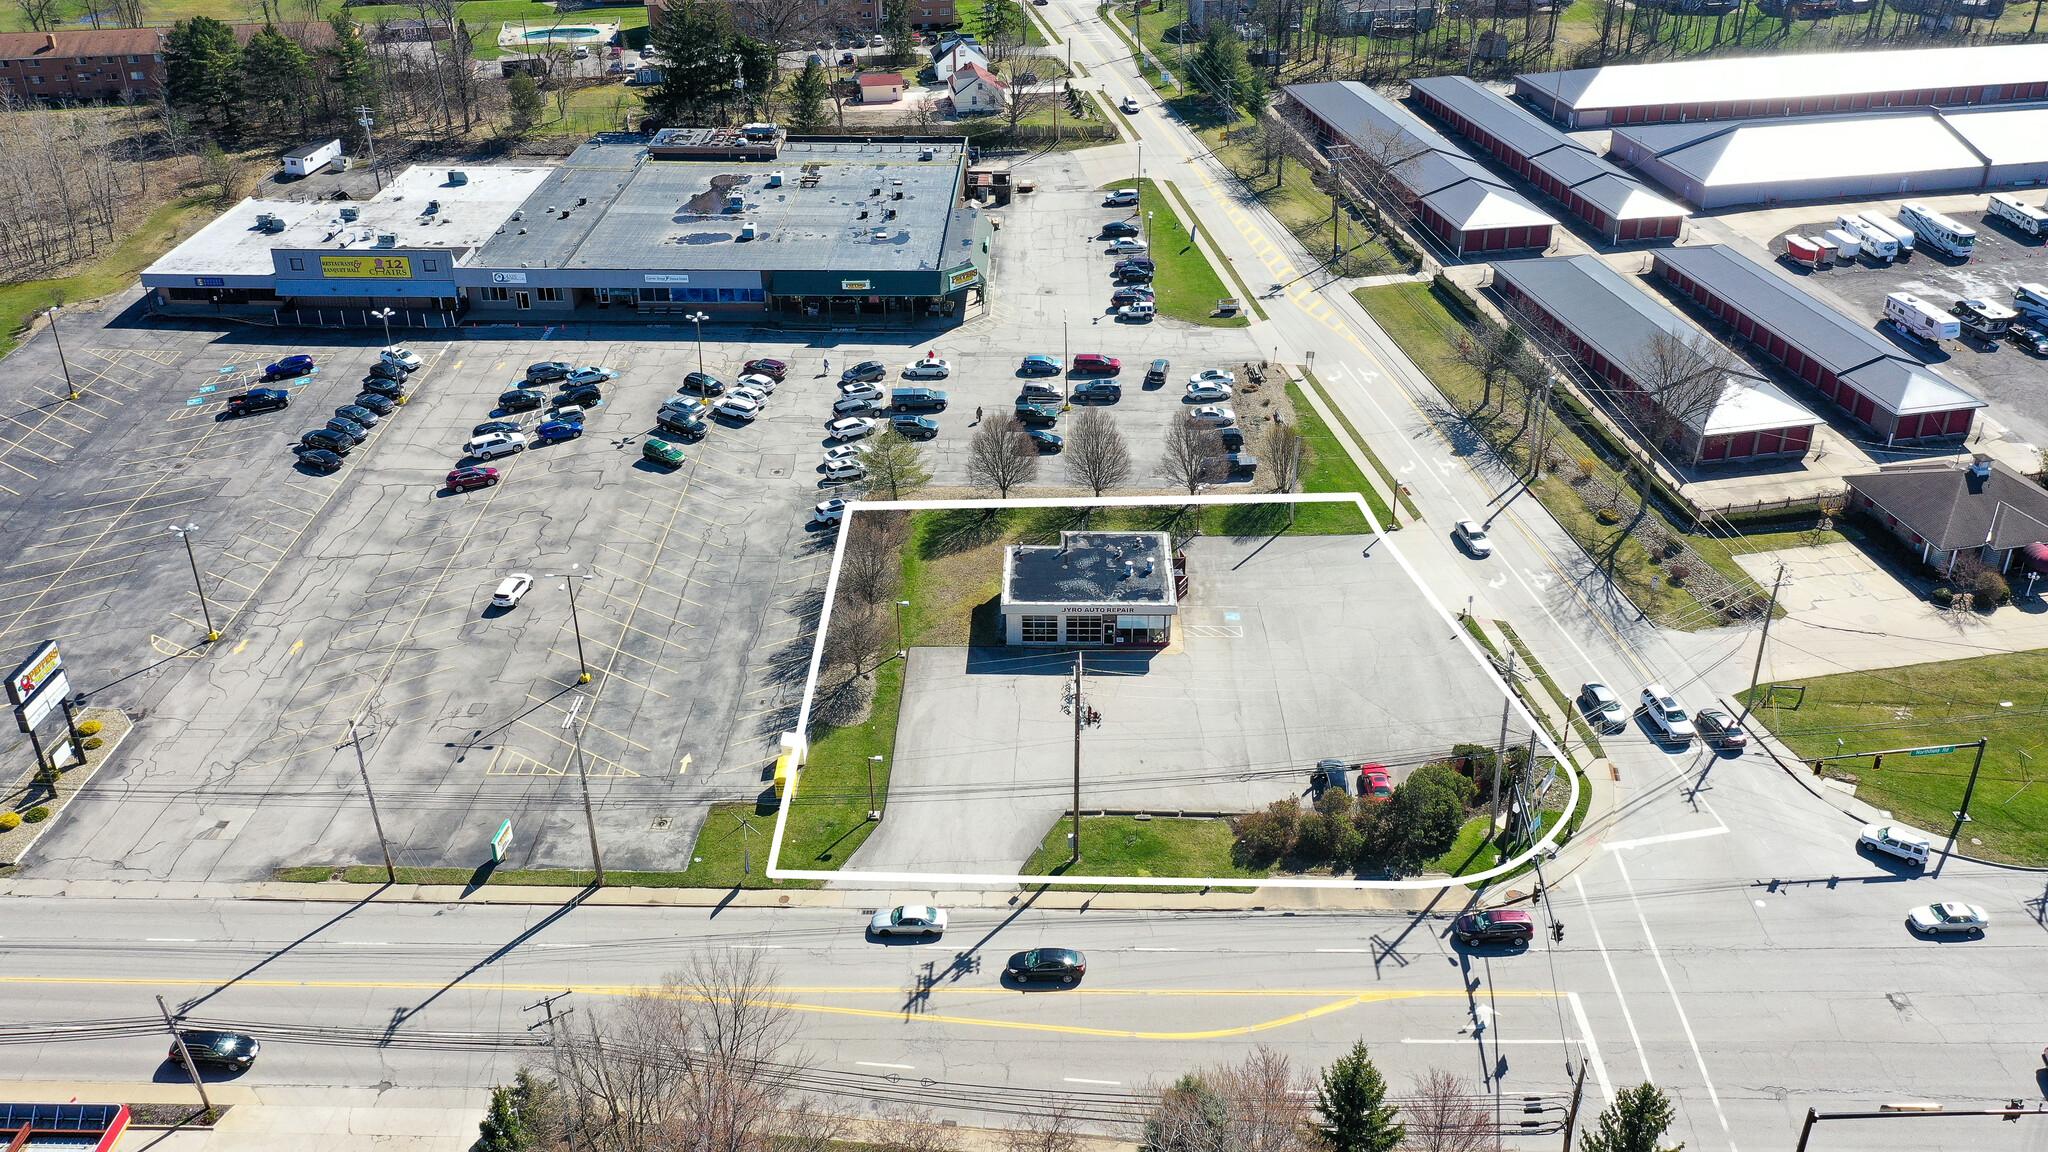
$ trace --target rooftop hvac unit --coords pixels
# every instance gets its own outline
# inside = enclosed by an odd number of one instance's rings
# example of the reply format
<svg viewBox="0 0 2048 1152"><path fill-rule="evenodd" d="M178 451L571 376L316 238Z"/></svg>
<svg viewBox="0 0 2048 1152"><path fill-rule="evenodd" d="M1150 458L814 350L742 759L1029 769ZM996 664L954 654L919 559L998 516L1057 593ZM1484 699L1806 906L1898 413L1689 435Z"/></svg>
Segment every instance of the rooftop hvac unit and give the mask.
<svg viewBox="0 0 2048 1152"><path fill-rule="evenodd" d="M359 209L354 206L344 206L340 208L340 218L344 221L354 221L358 219Z"/></svg>
<svg viewBox="0 0 2048 1152"><path fill-rule="evenodd" d="M437 199L430 199L423 213L430 215L440 212L441 202Z"/></svg>
<svg viewBox="0 0 2048 1152"><path fill-rule="evenodd" d="M379 233L376 237L376 246L382 248L391 248L397 246L397 237L395 233Z"/></svg>
<svg viewBox="0 0 2048 1152"><path fill-rule="evenodd" d="M766 187L779 187L783 184L784 178L784 174L778 171L770 173L766 181Z"/></svg>
<svg viewBox="0 0 2048 1152"><path fill-rule="evenodd" d="M283 231L287 226L288 222L281 216L271 215L264 229L267 232L275 233Z"/></svg>
<svg viewBox="0 0 2048 1152"><path fill-rule="evenodd" d="M272 214L264 213L258 214L255 218L255 224L257 228L266 232L271 230L271 226L275 218Z"/></svg>
<svg viewBox="0 0 2048 1152"><path fill-rule="evenodd" d="M735 212L742 211L744 207L744 201L742 196L737 194L731 194L726 199L726 207L727 211Z"/></svg>
<svg viewBox="0 0 2048 1152"><path fill-rule="evenodd" d="M469 181L468 173L458 170L450 170L447 175L447 184L455 186L466 185Z"/></svg>
<svg viewBox="0 0 2048 1152"><path fill-rule="evenodd" d="M757 227L754 221L747 221L742 224L739 234L739 239L744 240L754 240L757 236Z"/></svg>

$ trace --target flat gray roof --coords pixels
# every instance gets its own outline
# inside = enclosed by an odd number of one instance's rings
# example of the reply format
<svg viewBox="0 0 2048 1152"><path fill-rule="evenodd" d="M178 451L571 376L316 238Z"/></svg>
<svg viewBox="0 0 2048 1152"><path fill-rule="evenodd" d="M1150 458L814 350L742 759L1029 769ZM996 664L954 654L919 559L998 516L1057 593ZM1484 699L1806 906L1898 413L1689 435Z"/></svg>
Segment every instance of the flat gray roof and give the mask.
<svg viewBox="0 0 2048 1152"><path fill-rule="evenodd" d="M653 160L641 140L613 138L586 143L526 199L518 215L463 264L473 268L776 270L854 269L884 271L936 270L967 257L958 240L973 237L974 210L960 203L963 145L929 143L788 141L775 161ZM746 222L757 229L753 240L739 239ZM769 187L771 173L782 176L781 186ZM738 211L727 206L732 195L741 198Z"/></svg>
<svg viewBox="0 0 2048 1152"><path fill-rule="evenodd" d="M1164 532L1089 532L1065 531L1060 545L1016 545L1007 550L1005 603L1136 604L1169 605L1176 603L1170 558L1171 540Z"/></svg>
<svg viewBox="0 0 2048 1152"><path fill-rule="evenodd" d="M1598 67L1557 72L1517 75L1516 82L1579 109L1763 100L2017 84L2048 80L2048 44L2018 44L1974 47L1767 55Z"/></svg>

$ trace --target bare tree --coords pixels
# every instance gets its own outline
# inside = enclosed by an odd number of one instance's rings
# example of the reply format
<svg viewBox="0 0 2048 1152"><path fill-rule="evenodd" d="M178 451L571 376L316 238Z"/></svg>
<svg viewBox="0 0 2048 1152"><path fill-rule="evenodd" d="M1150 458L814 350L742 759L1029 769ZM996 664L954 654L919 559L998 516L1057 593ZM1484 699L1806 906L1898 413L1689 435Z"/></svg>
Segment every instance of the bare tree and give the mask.
<svg viewBox="0 0 2048 1152"><path fill-rule="evenodd" d="M1313 458L1313 451L1297 424L1277 423L1262 436L1261 446L1266 458L1262 462L1276 492L1287 493L1295 491L1301 484L1307 467Z"/></svg>
<svg viewBox="0 0 2048 1152"><path fill-rule="evenodd" d="M133 28L140 28L148 16L146 0L110 0L106 7L120 27Z"/></svg>
<svg viewBox="0 0 2048 1152"><path fill-rule="evenodd" d="M1013 82L1008 91L1008 101L1003 113L1006 131L1013 136L1017 133L1020 123L1048 109L1056 109L1061 101L1060 93L1055 86L1041 84L1028 87Z"/></svg>
<svg viewBox="0 0 2048 1152"><path fill-rule="evenodd" d="M774 1142L775 1152L835 1152L848 1137L852 1126L852 1119L847 1113L831 1103L810 1097L806 1097L783 1113Z"/></svg>
<svg viewBox="0 0 2048 1152"><path fill-rule="evenodd" d="M669 1142L650 1146L695 1152L752 1152L766 1145L772 1118L790 1092L804 1059L795 1049L798 1028L795 1013L775 995L779 972L760 950L724 948L699 952L665 980L661 994L679 1003L689 1053L676 1095Z"/></svg>
<svg viewBox="0 0 2048 1152"><path fill-rule="evenodd" d="M33 31L47 32L56 30L63 20L63 0L14 0L15 6L21 14L23 22Z"/></svg>
<svg viewBox="0 0 2048 1152"><path fill-rule="evenodd" d="M1064 1102L1054 1102L1050 1106L1025 1114L1018 1126L1006 1130L1003 1139L1004 1152L1081 1152L1080 1125Z"/></svg>
<svg viewBox="0 0 2048 1152"><path fill-rule="evenodd" d="M642 1148L670 1116L673 1098L682 1083L688 1058L685 1026L674 1000L645 994L622 1001L599 1017L595 1012L584 1015L581 1030L564 1023L554 1038L554 1080L562 1090L566 1126L572 1146L599 1152L628 1152Z"/></svg>
<svg viewBox="0 0 2048 1152"><path fill-rule="evenodd" d="M888 636L887 616L872 606L846 603L833 613L820 660L821 669L847 669L848 678L862 677L877 667L885 652L894 650L886 647Z"/></svg>
<svg viewBox="0 0 2048 1152"><path fill-rule="evenodd" d="M940 1124L929 1110L915 1107L905 1107L894 1114L886 1124L887 1134L879 1145L886 1152L954 1152L956 1144L950 1130Z"/></svg>
<svg viewBox="0 0 2048 1152"><path fill-rule="evenodd" d="M1520 331L1513 325L1504 327L1482 316L1457 339L1452 348L1453 356L1480 377L1483 388L1482 397L1474 412L1482 411L1491 403L1495 387L1505 378L1513 376L1524 361L1531 359Z"/></svg>
<svg viewBox="0 0 2048 1152"><path fill-rule="evenodd" d="M1497 1152L1500 1144L1492 1114L1478 1102L1484 1098L1461 1078L1443 1069L1432 1069L1418 1078L1410 1100L1403 1103L1401 1114L1406 1127L1407 1147L1417 1152Z"/></svg>
<svg viewBox="0 0 2048 1152"><path fill-rule="evenodd" d="M1687 430L1702 428L1729 386L1730 377L1751 375L1739 359L1723 345L1698 331L1675 332L1660 330L1622 360L1623 371L1636 388L1625 397L1646 454L1661 453L1667 443L1684 441ZM1640 493L1636 515L1640 517L1649 500L1651 467L1641 455L1632 453L1631 479Z"/></svg>
<svg viewBox="0 0 2048 1152"><path fill-rule="evenodd" d="M1130 452L1110 412L1105 408L1089 407L1076 417L1067 434L1064 451L1070 476L1099 497L1109 490L1123 486L1129 479L1133 468Z"/></svg>
<svg viewBox="0 0 2048 1152"><path fill-rule="evenodd" d="M1311 1137L1309 1109L1302 1078L1296 1075L1287 1056L1261 1044L1242 1063L1213 1070L1205 1077L1225 1104L1231 1127L1233 1152L1314 1152L1318 1145Z"/></svg>
<svg viewBox="0 0 2048 1152"><path fill-rule="evenodd" d="M1187 415L1178 420L1170 422L1163 440L1164 455L1158 468L1159 476L1192 495L1197 494L1204 485L1215 482L1222 475L1223 446L1219 432Z"/></svg>
<svg viewBox="0 0 2048 1152"><path fill-rule="evenodd" d="M874 606L893 599L901 578L900 540L883 521L883 513L862 513L852 516L839 570L838 589L845 603Z"/></svg>
<svg viewBox="0 0 2048 1152"><path fill-rule="evenodd" d="M1035 479L1039 469L1039 454L1036 444L1013 414L1003 413L980 423L970 441L967 474L970 482L980 487L996 489L999 498L1007 498L1011 490Z"/></svg>

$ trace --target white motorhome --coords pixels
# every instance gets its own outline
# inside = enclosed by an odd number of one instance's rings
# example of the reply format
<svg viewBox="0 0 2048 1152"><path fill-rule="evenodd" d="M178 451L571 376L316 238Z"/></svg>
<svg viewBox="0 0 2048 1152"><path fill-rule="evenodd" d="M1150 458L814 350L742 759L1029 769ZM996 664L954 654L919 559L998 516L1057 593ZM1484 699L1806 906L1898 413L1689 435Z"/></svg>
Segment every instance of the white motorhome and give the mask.
<svg viewBox="0 0 2048 1152"><path fill-rule="evenodd" d="M1890 235L1897 241L1901 258L1911 254L1915 246L1915 239L1913 231L1897 220L1880 212L1872 211L1859 212L1861 218L1885 233Z"/></svg>
<svg viewBox="0 0 2048 1152"><path fill-rule="evenodd" d="M1952 257L1968 257L1973 253L1976 240L1976 231L1918 202L1906 202L1901 204L1898 214L1898 220L1911 229L1920 243Z"/></svg>
<svg viewBox="0 0 2048 1152"><path fill-rule="evenodd" d="M1897 259L1900 250L1897 238L1857 214L1845 214L1837 217L1838 229L1857 238L1860 253L1887 262Z"/></svg>
<svg viewBox="0 0 2048 1152"><path fill-rule="evenodd" d="M1883 316L1897 330L1924 341L1959 338L1961 330L1960 322L1953 316L1908 293L1887 294Z"/></svg>
<svg viewBox="0 0 2048 1152"><path fill-rule="evenodd" d="M1981 299L1958 299L1948 309L1957 319L1965 332L1986 341L1994 340L2006 332L2017 317L2016 311L1994 301Z"/></svg>
<svg viewBox="0 0 2048 1152"><path fill-rule="evenodd" d="M1990 196L1986 211L1987 216L1999 218L2021 231L2032 236L2048 235L2048 212L2021 201L2018 197L2002 193L1995 193Z"/></svg>
<svg viewBox="0 0 2048 1152"><path fill-rule="evenodd" d="M1827 230L1821 237L1830 246L1836 249L1836 260L1843 262L1854 262L1860 251L1860 240L1853 234L1841 228Z"/></svg>
<svg viewBox="0 0 2048 1152"><path fill-rule="evenodd" d="M2023 314L2035 324L2048 323L2048 287L2038 283L2023 283L2014 288L2013 307Z"/></svg>

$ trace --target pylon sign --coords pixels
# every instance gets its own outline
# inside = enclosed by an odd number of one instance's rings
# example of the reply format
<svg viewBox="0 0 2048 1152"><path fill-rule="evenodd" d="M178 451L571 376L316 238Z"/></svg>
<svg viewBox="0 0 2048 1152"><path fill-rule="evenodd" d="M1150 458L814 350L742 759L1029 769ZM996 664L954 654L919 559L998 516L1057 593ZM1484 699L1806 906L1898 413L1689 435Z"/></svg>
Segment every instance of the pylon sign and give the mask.
<svg viewBox="0 0 2048 1152"><path fill-rule="evenodd" d="M17 707L26 705L46 685L62 673L63 663L59 646L54 642L48 642L27 660L17 667L8 679L7 686L10 702Z"/></svg>

